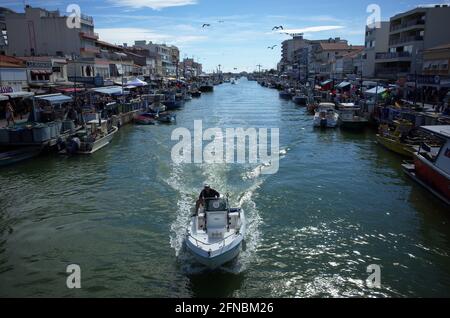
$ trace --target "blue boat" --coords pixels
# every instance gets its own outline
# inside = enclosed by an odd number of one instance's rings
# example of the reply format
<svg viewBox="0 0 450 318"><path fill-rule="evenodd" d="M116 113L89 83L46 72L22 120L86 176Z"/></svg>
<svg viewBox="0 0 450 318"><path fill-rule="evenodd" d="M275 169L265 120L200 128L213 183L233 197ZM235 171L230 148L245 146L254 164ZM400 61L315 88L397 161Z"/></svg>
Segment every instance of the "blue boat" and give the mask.
<svg viewBox="0 0 450 318"><path fill-rule="evenodd" d="M30 159L37 156L42 152L42 148L40 147L26 147L18 149L2 152L0 154L0 167L7 166L26 160Z"/></svg>

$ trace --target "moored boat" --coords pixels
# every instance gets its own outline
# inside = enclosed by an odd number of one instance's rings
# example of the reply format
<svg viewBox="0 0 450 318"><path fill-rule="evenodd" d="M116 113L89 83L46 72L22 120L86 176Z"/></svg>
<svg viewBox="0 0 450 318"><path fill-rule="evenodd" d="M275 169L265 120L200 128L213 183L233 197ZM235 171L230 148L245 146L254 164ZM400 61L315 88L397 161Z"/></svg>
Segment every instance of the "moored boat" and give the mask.
<svg viewBox="0 0 450 318"><path fill-rule="evenodd" d="M6 152L0 152L0 167L7 166L26 160L33 158L37 156L42 153L42 148L40 147L23 147L23 148L5 151Z"/></svg>
<svg viewBox="0 0 450 318"><path fill-rule="evenodd" d="M436 147L425 144L422 144L419 148L418 152L414 154L414 164L404 164L403 166L405 173L448 205L450 205L450 125L443 126L424 126L419 129L441 140L440 146Z"/></svg>
<svg viewBox="0 0 450 318"><path fill-rule="evenodd" d="M367 127L369 123L368 119L361 115L361 107L357 106L352 103L341 103L338 107L339 119L339 123L340 127L344 129L357 130L361 130Z"/></svg>
<svg viewBox="0 0 450 318"><path fill-rule="evenodd" d="M108 127L108 120L94 120L87 123L85 130L78 131L75 135L70 137L65 144L65 149L62 151L69 154L75 154L88 155L92 154L108 145L111 141L116 133L118 132L118 128L116 126L112 126Z"/></svg>
<svg viewBox="0 0 450 318"><path fill-rule="evenodd" d="M335 105L332 103L320 103L315 113L313 123L314 127L327 128L335 128L338 124L339 116L336 110L335 109Z"/></svg>
<svg viewBox="0 0 450 318"><path fill-rule="evenodd" d="M223 198L213 199L205 199L205 206L200 208L197 214L192 217L186 238L186 244L187 248L198 262L206 266L211 269L216 269L234 259L239 255L245 234L246 226L244 211L239 208L229 208L228 199Z"/></svg>
<svg viewBox="0 0 450 318"><path fill-rule="evenodd" d="M308 97L306 95L299 93L297 93L292 99L294 103L298 105L299 106L304 106L306 107L308 103Z"/></svg>
<svg viewBox="0 0 450 318"><path fill-rule="evenodd" d="M379 134L376 135L376 139L377 143L389 150L398 154L405 157L412 158L415 151L415 147L421 143L415 140L410 140L408 137L414 125L411 122L403 120L398 120L394 121L395 129L394 131L391 131L388 125L384 124L380 125L379 130Z"/></svg>
<svg viewBox="0 0 450 318"><path fill-rule="evenodd" d="M212 92L214 91L214 87L213 83L212 83L208 81L209 82L203 82L200 87L199 90L204 93L205 92Z"/></svg>
<svg viewBox="0 0 450 318"><path fill-rule="evenodd" d="M292 99L293 95L292 91L290 89L286 89L279 92L279 97L283 99L290 100Z"/></svg>
<svg viewBox="0 0 450 318"><path fill-rule="evenodd" d="M140 125L153 125L157 122L156 121L157 114L149 113L145 113L138 115L135 119L135 124Z"/></svg>

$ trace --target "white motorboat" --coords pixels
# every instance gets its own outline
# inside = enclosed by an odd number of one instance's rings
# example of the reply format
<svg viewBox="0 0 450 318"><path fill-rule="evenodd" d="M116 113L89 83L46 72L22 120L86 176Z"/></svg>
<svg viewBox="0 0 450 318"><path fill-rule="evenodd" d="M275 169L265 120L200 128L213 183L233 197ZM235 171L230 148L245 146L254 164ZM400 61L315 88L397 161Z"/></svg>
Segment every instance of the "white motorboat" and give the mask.
<svg viewBox="0 0 450 318"><path fill-rule="evenodd" d="M352 129L357 130L364 129L369 124L369 120L362 115L361 108L353 103L341 103L338 105L339 121L340 127L344 129Z"/></svg>
<svg viewBox="0 0 450 318"><path fill-rule="evenodd" d="M205 206L200 208L197 214L192 217L186 240L186 246L198 262L206 266L211 269L215 269L231 261L239 255L245 234L246 224L244 212L239 208L229 208L228 199L223 198L205 199Z"/></svg>
<svg viewBox="0 0 450 318"><path fill-rule="evenodd" d="M315 112L314 121L313 120L314 126L314 127L329 128L335 128L338 124L339 119L339 115L337 112L333 103L320 103Z"/></svg>
<svg viewBox="0 0 450 318"><path fill-rule="evenodd" d="M70 154L75 154L88 155L92 154L108 145L111 141L116 133L118 132L118 128L115 126L108 127L108 120L92 120L86 124L86 130L79 131L76 135L72 136L67 142L64 152Z"/></svg>

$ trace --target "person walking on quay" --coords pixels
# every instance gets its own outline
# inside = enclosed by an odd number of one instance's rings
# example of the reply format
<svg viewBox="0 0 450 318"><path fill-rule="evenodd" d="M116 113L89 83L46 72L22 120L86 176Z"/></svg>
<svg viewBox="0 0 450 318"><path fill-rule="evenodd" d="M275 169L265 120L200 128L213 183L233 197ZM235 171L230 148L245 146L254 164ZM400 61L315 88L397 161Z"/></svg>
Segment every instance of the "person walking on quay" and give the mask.
<svg viewBox="0 0 450 318"><path fill-rule="evenodd" d="M6 112L5 116L7 121L7 127L9 127L11 121L13 123L13 127L15 125L14 114L14 110L10 102L9 101L6 105Z"/></svg>

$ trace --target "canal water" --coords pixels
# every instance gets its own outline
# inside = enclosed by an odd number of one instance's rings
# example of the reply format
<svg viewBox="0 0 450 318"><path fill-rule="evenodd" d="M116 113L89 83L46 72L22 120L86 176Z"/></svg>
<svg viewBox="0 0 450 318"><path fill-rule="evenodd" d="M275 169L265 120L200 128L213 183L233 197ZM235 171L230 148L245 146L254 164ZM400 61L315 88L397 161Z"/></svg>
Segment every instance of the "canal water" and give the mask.
<svg viewBox="0 0 450 318"><path fill-rule="evenodd" d="M177 113L177 126L193 130L194 120L203 120L203 127L280 128L280 170L274 175L262 175L257 164L204 165L173 164L170 151L176 142L170 140L174 126L125 126L110 145L92 156L67 158L50 155L0 170L0 296L127 297L367 297L450 296L450 213L438 200L404 176L400 167L402 159L375 145L373 132L349 133L338 130L320 131L312 129L312 117L291 102L280 100L277 91L261 87L242 78L237 85L223 84L212 93L186 103L185 108ZM194 262L183 246L183 239L195 199L206 181L222 193L229 193L232 204L245 210L249 222L245 248L236 261L214 272L209 272ZM81 270L81 290L69 290L66 286L66 266L79 263ZM367 267L372 263L381 267L381 288L369 288Z"/></svg>

